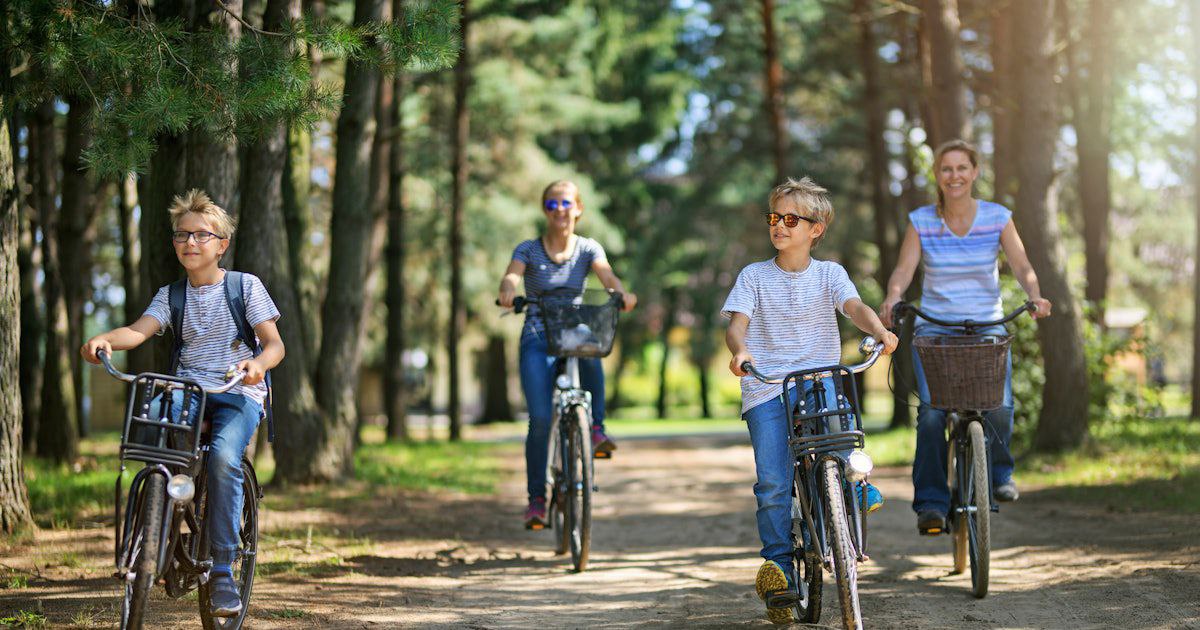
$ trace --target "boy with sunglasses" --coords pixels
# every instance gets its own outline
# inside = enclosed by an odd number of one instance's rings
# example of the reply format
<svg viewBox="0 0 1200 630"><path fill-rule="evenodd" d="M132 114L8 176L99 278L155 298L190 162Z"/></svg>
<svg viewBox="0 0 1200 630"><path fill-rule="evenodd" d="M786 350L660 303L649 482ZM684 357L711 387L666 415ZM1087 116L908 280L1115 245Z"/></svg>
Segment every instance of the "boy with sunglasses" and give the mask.
<svg viewBox="0 0 1200 630"><path fill-rule="evenodd" d="M794 465L788 442L788 414L778 385L763 384L740 369L746 360L766 374L782 374L841 363L841 342L835 313L847 315L859 329L884 343L883 353L890 354L897 346L898 338L884 327L875 312L861 301L857 291L840 264L811 258L810 252L825 234L835 215L826 190L807 177L797 181L791 179L771 191L767 220L771 242L779 253L772 259L747 265L740 273L721 311L730 321L725 338L732 355L730 371L742 378L742 417L747 423L755 458L757 481L754 487L758 508L756 514L764 561L757 574L755 584L758 595L767 605L767 616L774 623L792 623L792 607L800 598L792 571L791 506ZM868 512L882 506L883 498L873 486L866 484ZM804 396L810 405L814 404L810 381L806 381ZM827 378L826 391L832 390L832 381Z"/></svg>
<svg viewBox="0 0 1200 630"><path fill-rule="evenodd" d="M188 275L183 290L183 310L179 325L172 321L171 284L160 288L144 314L132 324L93 337L80 350L88 362L99 363L97 351L129 350L171 327L177 340L181 340L175 374L198 381L204 388L224 385L227 368L231 365L246 373L240 384L224 394L208 394L204 415L213 423L208 470L210 516L208 524L213 553L211 614L218 617L235 617L243 610L239 591L233 580L232 566L240 550L240 523L243 506L242 457L259 424L267 400L266 373L282 361L285 350L275 322L281 315L259 278L247 273L227 272L218 265L236 227L231 217L198 189L176 198L169 210L174 230L172 239L178 259ZM240 278L244 315L257 342L258 354L241 337L225 284L232 278ZM182 418L182 392L177 392L171 416Z"/></svg>

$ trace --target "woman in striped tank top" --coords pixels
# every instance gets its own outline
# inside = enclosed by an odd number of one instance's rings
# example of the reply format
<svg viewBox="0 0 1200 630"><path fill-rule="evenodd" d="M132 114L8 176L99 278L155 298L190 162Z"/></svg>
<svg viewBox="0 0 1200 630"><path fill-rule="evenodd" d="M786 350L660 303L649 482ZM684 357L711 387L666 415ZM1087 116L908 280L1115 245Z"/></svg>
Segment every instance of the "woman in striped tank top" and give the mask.
<svg viewBox="0 0 1200 630"><path fill-rule="evenodd" d="M892 327L892 310L909 286L919 263L923 272L921 307L933 317L953 321L969 319L983 321L1003 318L998 271L998 256L1002 249L1014 275L1037 308L1033 317L1049 316L1052 304L1041 296L1038 281L1013 222L1010 210L999 204L973 198L973 184L979 174L977 150L962 140L953 140L938 147L934 162L939 202L912 211L896 267L887 284L887 295L878 312L884 324ZM944 412L930 407L927 382L914 348L915 373L919 400L917 445L913 468L914 497L913 508L918 516L918 528L944 527L950 499L947 483L947 449ZM1013 425L1013 409L1010 356L1003 407L984 414L990 429L994 496L1001 501L1015 501L1019 494L1012 479L1014 461L1009 449ZM944 328L918 318L916 336L961 334L961 330ZM1005 334L1002 325L981 334Z"/></svg>
<svg viewBox="0 0 1200 630"><path fill-rule="evenodd" d="M575 228L584 211L578 186L571 181L555 181L543 191L542 202L547 221L545 232L540 238L523 241L517 246L500 285L498 300L501 306L512 307L518 283L524 278L526 295L533 299L549 292L573 291L583 295L588 271L594 271L604 288L624 294L624 311L630 311L637 303L636 296L626 291L607 260L604 250L595 240L575 234ZM548 355L543 323L534 304L527 311L520 343L519 360L521 380L530 417L525 449L529 503L524 517L526 529L548 526L545 492L546 488L546 470L552 414L553 385L556 358ZM604 377L600 359L580 359L580 377L583 385L592 395L593 426L592 441L595 450L609 453L617 447L604 431Z"/></svg>

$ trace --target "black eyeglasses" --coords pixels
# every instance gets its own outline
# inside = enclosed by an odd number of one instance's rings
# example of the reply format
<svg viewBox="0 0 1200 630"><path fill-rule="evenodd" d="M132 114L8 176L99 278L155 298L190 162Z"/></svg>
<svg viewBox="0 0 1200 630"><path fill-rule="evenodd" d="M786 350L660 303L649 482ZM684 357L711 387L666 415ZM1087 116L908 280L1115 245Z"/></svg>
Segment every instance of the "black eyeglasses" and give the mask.
<svg viewBox="0 0 1200 630"><path fill-rule="evenodd" d="M194 238L197 244L204 244L215 238L225 238L208 231L174 231L172 239L176 243L183 244L187 243L190 239Z"/></svg>
<svg viewBox="0 0 1200 630"><path fill-rule="evenodd" d="M550 199L544 202L544 209L548 212L552 212L557 211L560 207L564 209L571 209L574 204L569 200Z"/></svg>
<svg viewBox="0 0 1200 630"><path fill-rule="evenodd" d="M768 225L773 227L782 221L785 226L789 228L795 228L801 220L814 224L820 222L814 218L793 214L780 214L772 212L765 215L767 220Z"/></svg>

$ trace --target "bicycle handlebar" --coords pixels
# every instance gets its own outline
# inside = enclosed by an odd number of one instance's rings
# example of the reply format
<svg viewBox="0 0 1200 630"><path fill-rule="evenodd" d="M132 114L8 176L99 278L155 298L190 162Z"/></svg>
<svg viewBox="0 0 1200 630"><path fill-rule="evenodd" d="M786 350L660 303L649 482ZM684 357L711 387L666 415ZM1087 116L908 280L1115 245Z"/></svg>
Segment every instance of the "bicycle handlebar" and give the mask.
<svg viewBox="0 0 1200 630"><path fill-rule="evenodd" d="M979 322L968 319L956 322L941 320L928 315L912 304L903 301L897 303L893 308L893 317L903 317L906 312L911 312L925 320L938 325L968 329L981 328L1005 324L1027 311L1032 314L1038 310L1034 302L1028 301L1012 312L999 320L987 322Z"/></svg>
<svg viewBox="0 0 1200 630"><path fill-rule="evenodd" d="M871 367L877 360L881 354L884 346L873 337L869 336L864 338L860 345L860 350L868 354L868 358L861 363L845 367L852 373L860 373ZM742 371L748 373L761 382L768 384L782 384L787 376L768 377L757 370L749 361L744 361L741 366ZM820 374L809 374L804 376L804 380L813 380Z"/></svg>
<svg viewBox="0 0 1200 630"><path fill-rule="evenodd" d="M525 296L515 296L513 302L513 310L514 314L521 314L530 303L537 304L541 302L541 298L529 298ZM614 302L619 311L624 309L624 298L623 294L615 291L610 291L610 301ZM502 306L498 298L495 302L496 306Z"/></svg>
<svg viewBox="0 0 1200 630"><path fill-rule="evenodd" d="M216 394L225 393L241 382L245 376L245 372L237 370L235 366L231 366L226 375L227 382L222 386L215 388L203 388L206 393L211 394ZM96 355L101 361L105 369L110 375L119 380L129 383L134 382L137 377L133 375L121 372L113 367L110 360L109 354L103 350L99 350Z"/></svg>

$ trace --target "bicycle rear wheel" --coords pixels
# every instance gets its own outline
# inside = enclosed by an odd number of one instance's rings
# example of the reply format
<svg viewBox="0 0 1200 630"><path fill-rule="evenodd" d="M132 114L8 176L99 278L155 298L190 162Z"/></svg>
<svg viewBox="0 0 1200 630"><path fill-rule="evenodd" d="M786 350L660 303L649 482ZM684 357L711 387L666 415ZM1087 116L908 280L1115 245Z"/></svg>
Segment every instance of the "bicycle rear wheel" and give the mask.
<svg viewBox="0 0 1200 630"><path fill-rule="evenodd" d="M121 556L133 558L130 564L132 579L126 578L124 584L120 627L124 630L138 630L142 628L150 590L154 583L159 556L165 497L165 480L161 474L148 474L143 483L139 515L133 529L129 552Z"/></svg>
<svg viewBox="0 0 1200 630"><path fill-rule="evenodd" d="M826 516L840 603L843 626L846 630L861 630L862 622L857 583L857 555L853 546L850 530L845 497L845 486L837 462L832 459L826 459L822 464L822 475L826 505Z"/></svg>
<svg viewBox="0 0 1200 630"><path fill-rule="evenodd" d="M235 617L216 617L211 614L211 581L200 586L198 600L203 629L208 630L232 630L241 628L248 612L256 565L258 533L258 515L259 487L254 469L248 459L244 457L242 462L243 482L243 501L240 531L241 551L231 566L234 582L237 586L242 604L241 612ZM202 529L207 529L209 512L207 502L208 494L206 490L203 497L198 497L203 512L200 520ZM210 558L210 541L205 530L201 547L201 558Z"/></svg>
<svg viewBox="0 0 1200 630"><path fill-rule="evenodd" d="M572 423L568 434L569 456L566 467L567 475L567 494L569 533L569 546L575 573L586 570L590 549L592 483L590 424L587 410L580 406L575 408L563 419Z"/></svg>
<svg viewBox="0 0 1200 630"><path fill-rule="evenodd" d="M965 515L967 526L973 595L978 599L986 596L989 584L990 558L990 473L987 460L987 447L981 421L971 421L968 426L971 455L969 482L965 489L967 500L964 504L969 508Z"/></svg>

